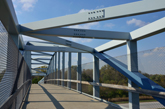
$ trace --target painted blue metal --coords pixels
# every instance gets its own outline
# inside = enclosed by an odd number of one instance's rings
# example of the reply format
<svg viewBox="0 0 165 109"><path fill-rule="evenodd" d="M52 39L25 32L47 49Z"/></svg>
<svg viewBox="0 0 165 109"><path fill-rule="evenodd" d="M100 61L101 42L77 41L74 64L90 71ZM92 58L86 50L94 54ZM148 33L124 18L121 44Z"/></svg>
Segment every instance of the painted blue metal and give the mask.
<svg viewBox="0 0 165 109"><path fill-rule="evenodd" d="M114 59L110 56L104 53L100 53L95 50L93 54L94 55L108 64L112 67L114 68L125 76L137 85L143 89L146 89L156 91L160 91L165 92L165 89L151 80L140 73L139 72L135 72L133 73L126 68L121 65L121 64L116 61L113 61L116 59ZM153 97L163 105L165 106L165 99L160 98L156 97Z"/></svg>

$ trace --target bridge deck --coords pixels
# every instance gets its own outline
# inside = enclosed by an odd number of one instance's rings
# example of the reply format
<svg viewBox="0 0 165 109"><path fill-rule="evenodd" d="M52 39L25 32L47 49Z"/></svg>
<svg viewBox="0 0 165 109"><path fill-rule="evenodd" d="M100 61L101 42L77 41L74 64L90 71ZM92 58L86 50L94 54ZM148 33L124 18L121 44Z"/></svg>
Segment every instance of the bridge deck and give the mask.
<svg viewBox="0 0 165 109"><path fill-rule="evenodd" d="M60 86L53 85L47 84L40 85L36 84L32 84L31 88L27 97L24 104L23 109L52 109L56 108L61 109L63 108L68 109L104 109L117 109L108 104L104 103L91 98L73 91L67 89Z"/></svg>

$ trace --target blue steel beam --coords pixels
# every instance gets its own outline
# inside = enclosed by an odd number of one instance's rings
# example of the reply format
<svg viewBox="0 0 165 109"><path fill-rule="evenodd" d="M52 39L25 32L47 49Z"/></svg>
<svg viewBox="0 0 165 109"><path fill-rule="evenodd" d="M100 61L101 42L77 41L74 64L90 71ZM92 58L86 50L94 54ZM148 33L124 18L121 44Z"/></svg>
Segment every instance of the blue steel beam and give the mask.
<svg viewBox="0 0 165 109"><path fill-rule="evenodd" d="M49 65L49 63L30 63L33 64L41 64L46 65L44 64Z"/></svg>
<svg viewBox="0 0 165 109"><path fill-rule="evenodd" d="M19 49L24 49L24 43L23 39L21 35L19 35L20 30L20 26L19 26L18 22L14 8L12 1L13 0L0 0L0 20L4 26L7 31L13 39L17 39L15 40L14 40L16 44ZM18 46L18 42L19 40L19 44Z"/></svg>
<svg viewBox="0 0 165 109"><path fill-rule="evenodd" d="M48 63L35 59L34 61L40 62L44 64L48 64Z"/></svg>
<svg viewBox="0 0 165 109"><path fill-rule="evenodd" d="M69 47L79 49L90 53L94 53L93 52L94 49L92 48L78 43L63 39L58 37L46 36L31 35L29 36L32 37L47 41L58 44L64 45Z"/></svg>
<svg viewBox="0 0 165 109"><path fill-rule="evenodd" d="M24 24L20 25L24 28L20 28L22 32L35 31L47 29L52 28L56 28L73 25L86 23L100 21L111 19L126 17L136 15L148 13L160 11L165 10L165 0L141 0L143 1L139 1L126 4L110 7L101 9L93 10L92 10L88 12L79 13L65 16L50 19Z"/></svg>
<svg viewBox="0 0 165 109"><path fill-rule="evenodd" d="M119 40L126 40L130 39L130 34L129 32L125 32L109 31L97 30L81 29L61 28L52 28L54 29L49 29L45 30L37 31L26 33L28 36L28 34L31 35L38 35L51 36L66 37L81 38L87 38L100 39L104 39Z"/></svg>
<svg viewBox="0 0 165 109"><path fill-rule="evenodd" d="M94 55L99 58L103 61L105 62L118 71L128 78L130 80L143 89L151 90L156 91L160 91L165 92L165 89L151 80L140 73L139 72L135 72L133 73L126 68L115 60L115 59L104 53L99 53L98 51L94 51L93 55ZM165 99L156 97L152 96L163 105L165 106Z"/></svg>

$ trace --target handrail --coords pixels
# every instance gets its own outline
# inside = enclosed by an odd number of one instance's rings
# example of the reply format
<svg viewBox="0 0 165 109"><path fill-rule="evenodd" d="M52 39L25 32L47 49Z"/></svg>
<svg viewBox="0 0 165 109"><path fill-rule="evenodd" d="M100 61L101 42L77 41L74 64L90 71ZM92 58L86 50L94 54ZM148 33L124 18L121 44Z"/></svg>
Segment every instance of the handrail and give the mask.
<svg viewBox="0 0 165 109"><path fill-rule="evenodd" d="M58 81L56 80L68 82L80 83L88 85L100 86L101 87L106 87L110 88L123 90L132 92L137 93L145 94L148 95L157 97L162 98L164 98L165 100L165 92L154 91L143 89L142 89L131 87L121 85L107 84L103 83L99 83L84 81L73 80L65 79L49 79L44 81L54 81L54 80Z"/></svg>
<svg viewBox="0 0 165 109"><path fill-rule="evenodd" d="M13 101L19 93L21 90L21 88L22 90L24 86L30 82L31 82L31 79L29 79L21 85L16 91L16 92L9 97L0 107L0 109L8 109L11 105L13 102Z"/></svg>

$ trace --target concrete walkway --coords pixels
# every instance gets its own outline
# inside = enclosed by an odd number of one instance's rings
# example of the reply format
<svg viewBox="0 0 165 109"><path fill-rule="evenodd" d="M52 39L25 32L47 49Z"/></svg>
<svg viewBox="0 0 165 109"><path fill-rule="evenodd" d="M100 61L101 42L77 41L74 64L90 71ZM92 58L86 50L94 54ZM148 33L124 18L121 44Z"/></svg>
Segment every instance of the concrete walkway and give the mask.
<svg viewBox="0 0 165 109"><path fill-rule="evenodd" d="M24 100L24 104L23 109L56 109L54 108L61 109L117 109L110 105L96 100L86 96L59 86L47 84L40 85L36 84L32 84L31 88L28 95L27 96L25 102Z"/></svg>

